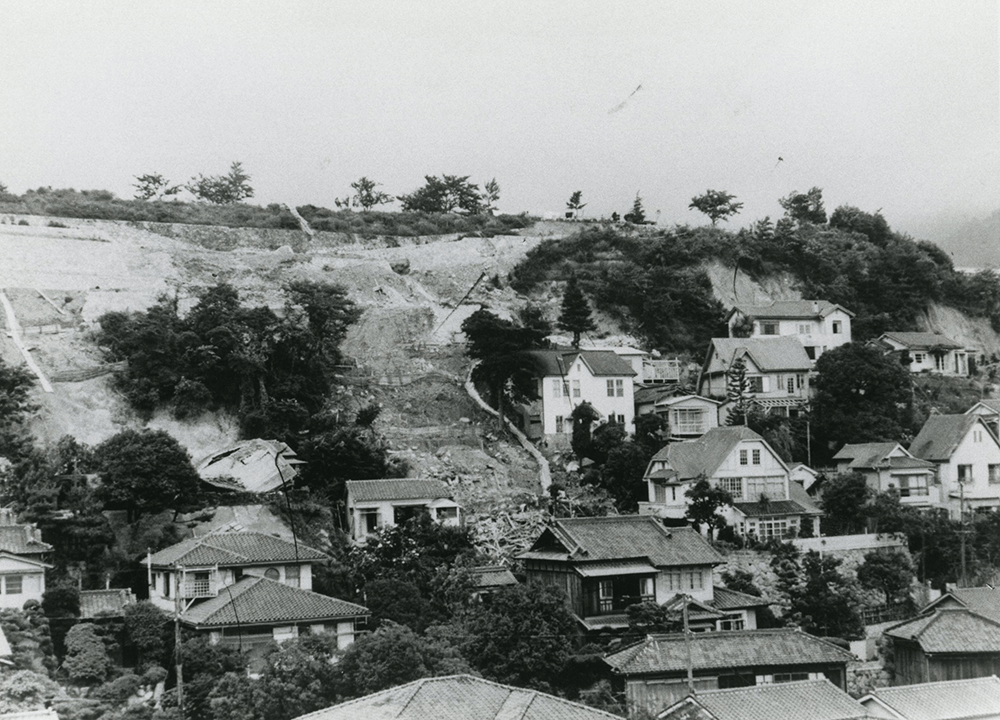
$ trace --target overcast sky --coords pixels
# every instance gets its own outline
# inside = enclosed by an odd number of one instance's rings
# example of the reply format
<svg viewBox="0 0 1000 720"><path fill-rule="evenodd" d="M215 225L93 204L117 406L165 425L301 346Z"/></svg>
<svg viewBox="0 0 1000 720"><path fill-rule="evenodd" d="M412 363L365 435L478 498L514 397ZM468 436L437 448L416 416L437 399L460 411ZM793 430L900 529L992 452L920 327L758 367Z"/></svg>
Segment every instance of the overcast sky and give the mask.
<svg viewBox="0 0 1000 720"><path fill-rule="evenodd" d="M134 175L156 171L181 182L198 173L221 174L237 159L252 176L258 202L330 205L361 174L377 179L394 195L412 191L426 174L466 174L479 183L497 177L503 211L559 212L573 190L581 190L592 216L627 210L638 190L651 217L659 209L661 222L703 222L688 206L692 196L709 188L728 190L747 204L736 225L781 212L776 198L820 185L829 211L843 202L883 212L895 228L935 212L984 213L1000 208L1000 73L998 0L600 2L596 1L224 2L0 2L0 178L14 193L42 185L108 189L129 198Z"/></svg>

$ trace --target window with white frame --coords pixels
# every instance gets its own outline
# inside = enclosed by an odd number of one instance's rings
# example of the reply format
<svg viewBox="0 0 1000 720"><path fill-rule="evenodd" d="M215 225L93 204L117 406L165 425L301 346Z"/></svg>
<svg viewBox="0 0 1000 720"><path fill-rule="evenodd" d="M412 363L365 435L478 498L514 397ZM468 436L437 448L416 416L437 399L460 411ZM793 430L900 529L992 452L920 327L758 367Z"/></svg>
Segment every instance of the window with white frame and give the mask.
<svg viewBox="0 0 1000 720"><path fill-rule="evenodd" d="M750 502L756 502L760 500L761 495L766 495L769 500L786 500L784 478L780 476L770 476L768 477L749 477L745 478L746 488L746 499Z"/></svg>
<svg viewBox="0 0 1000 720"><path fill-rule="evenodd" d="M683 589L688 590L698 590L703 589L703 574L700 569L684 570L683 573Z"/></svg>
<svg viewBox="0 0 1000 720"><path fill-rule="evenodd" d="M296 588L300 587L300 565L289 565L285 567L285 584Z"/></svg>
<svg viewBox="0 0 1000 720"><path fill-rule="evenodd" d="M812 334L813 328L812 323L798 323L798 334L805 335Z"/></svg>
<svg viewBox="0 0 1000 720"><path fill-rule="evenodd" d="M958 483L969 483L973 482L973 465L969 464L961 464L957 466L958 474Z"/></svg>
<svg viewBox="0 0 1000 720"><path fill-rule="evenodd" d="M678 570L674 571L667 571L661 574L663 580L665 585L665 589L669 591L679 591L683 589L682 584L682 575L681 571Z"/></svg>
<svg viewBox="0 0 1000 720"><path fill-rule="evenodd" d="M741 466L748 465L748 451L742 448L739 452L739 462Z"/></svg>
<svg viewBox="0 0 1000 720"><path fill-rule="evenodd" d="M739 501L742 497L742 478L738 477L733 478L720 478L718 481L718 487L731 495L734 501Z"/></svg>
<svg viewBox="0 0 1000 720"><path fill-rule="evenodd" d="M765 540L773 538L782 538L787 534L788 528L788 520L781 518L761 518L758 524L760 538Z"/></svg>
<svg viewBox="0 0 1000 720"><path fill-rule="evenodd" d="M564 431L564 416L558 415L555 418L555 432L558 434L562 434Z"/></svg>
<svg viewBox="0 0 1000 720"><path fill-rule="evenodd" d="M581 398L581 391L580 380L574 379L576 380L572 380L572 396L575 398Z"/></svg>
<svg viewBox="0 0 1000 720"><path fill-rule="evenodd" d="M701 434L705 433L704 424L704 418L705 414L703 410L695 408L678 408L673 411L674 428L673 432L678 435Z"/></svg>
<svg viewBox="0 0 1000 720"><path fill-rule="evenodd" d="M926 475L902 475L893 477L898 483L900 497L924 496L928 495L927 479Z"/></svg>
<svg viewBox="0 0 1000 720"><path fill-rule="evenodd" d="M607 379L606 382L607 397L614 397L615 393L615 387L613 379Z"/></svg>
<svg viewBox="0 0 1000 720"><path fill-rule="evenodd" d="M913 362L919 364L923 364L925 357L924 353L917 352L913 354Z"/></svg>
<svg viewBox="0 0 1000 720"><path fill-rule="evenodd" d="M746 379L751 393L758 394L765 392L764 383L764 378L761 376L748 376Z"/></svg>
<svg viewBox="0 0 1000 720"><path fill-rule="evenodd" d="M765 321L761 323L761 335L779 335L779 322L771 322Z"/></svg>
<svg viewBox="0 0 1000 720"><path fill-rule="evenodd" d="M654 502L657 503L661 503L661 504L666 502L666 490L665 486L661 485L653 485L654 497Z"/></svg>
<svg viewBox="0 0 1000 720"><path fill-rule="evenodd" d="M624 379L615 379L615 393L616 397L624 397Z"/></svg>
<svg viewBox="0 0 1000 720"><path fill-rule="evenodd" d="M760 449L752 449L752 465L761 465L761 453Z"/></svg>
<svg viewBox="0 0 1000 720"><path fill-rule="evenodd" d="M944 371L946 368L946 356L939 354L935 356L935 369L938 371Z"/></svg>
<svg viewBox="0 0 1000 720"><path fill-rule="evenodd" d="M552 391L552 398L558 398L562 397L562 393L563 383L560 379L553 379L551 383Z"/></svg>
<svg viewBox="0 0 1000 720"><path fill-rule="evenodd" d="M379 510L376 508L369 508L359 510L361 534L364 535L375 533L378 529L379 525Z"/></svg>
<svg viewBox="0 0 1000 720"><path fill-rule="evenodd" d="M786 389L788 394L795 394L795 376L788 376L786 380Z"/></svg>
<svg viewBox="0 0 1000 720"><path fill-rule="evenodd" d="M599 580L599 612L612 612L614 603L613 594L613 580Z"/></svg>
<svg viewBox="0 0 1000 720"><path fill-rule="evenodd" d="M741 614L730 614L719 620L719 630L741 630L745 629L745 620Z"/></svg>
<svg viewBox="0 0 1000 720"><path fill-rule="evenodd" d="M842 334L842 321L832 321L832 334Z"/></svg>
<svg viewBox="0 0 1000 720"><path fill-rule="evenodd" d="M990 484L1000 484L1000 464L988 464L988 480Z"/></svg>
<svg viewBox="0 0 1000 720"><path fill-rule="evenodd" d="M11 595L15 595L22 594L23 590L23 576L19 574L11 574L3 576L4 584L3 588L4 594Z"/></svg>

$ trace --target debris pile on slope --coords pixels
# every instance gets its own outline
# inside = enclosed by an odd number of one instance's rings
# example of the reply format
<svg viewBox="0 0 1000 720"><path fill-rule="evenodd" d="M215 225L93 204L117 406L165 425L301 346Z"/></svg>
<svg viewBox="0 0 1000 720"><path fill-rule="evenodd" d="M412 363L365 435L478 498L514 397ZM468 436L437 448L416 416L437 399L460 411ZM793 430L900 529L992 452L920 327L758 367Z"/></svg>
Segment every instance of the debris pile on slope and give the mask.
<svg viewBox="0 0 1000 720"><path fill-rule="evenodd" d="M477 548L496 562L509 566L518 553L528 549L545 528L549 514L544 507L547 503L545 499L528 493L504 494L494 491L485 490L463 498L467 526L471 527Z"/></svg>

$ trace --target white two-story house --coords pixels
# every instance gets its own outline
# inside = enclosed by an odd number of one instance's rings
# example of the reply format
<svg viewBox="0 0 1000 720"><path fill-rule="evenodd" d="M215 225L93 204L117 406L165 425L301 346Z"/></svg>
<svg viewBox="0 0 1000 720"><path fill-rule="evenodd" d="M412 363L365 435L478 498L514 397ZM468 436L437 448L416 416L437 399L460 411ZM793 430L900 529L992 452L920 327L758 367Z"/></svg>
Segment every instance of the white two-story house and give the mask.
<svg viewBox="0 0 1000 720"><path fill-rule="evenodd" d="M997 510L1000 506L1000 443L982 416L974 414L956 415L933 415L929 417L908 450L915 457L932 462L937 466L937 482L940 486L940 507L946 508L952 518L960 518L962 512Z"/></svg>
<svg viewBox="0 0 1000 720"><path fill-rule="evenodd" d="M633 432L634 410L634 380L637 374L630 362L611 350L536 350L528 352L536 364L538 400L522 408L525 432L529 438L569 442L573 428L572 412L580 403L587 402L600 414L602 420L620 424L629 432Z"/></svg>
<svg viewBox="0 0 1000 720"><path fill-rule="evenodd" d="M779 337L762 338L716 338L711 341L699 378L698 395L725 398L727 394L728 373L736 359L742 359L746 367L746 374L753 402L766 412L795 417L810 399L810 373L813 364L797 337ZM725 405L720 408L719 423L724 424L730 409Z"/></svg>
<svg viewBox="0 0 1000 720"><path fill-rule="evenodd" d="M727 317L730 337L763 338L785 336L798 338L810 360L815 361L823 352L851 342L851 323L854 313L839 305L823 300L795 300L791 301L775 301L765 305L735 305Z"/></svg>
<svg viewBox="0 0 1000 720"><path fill-rule="evenodd" d="M936 483L937 467L933 462L915 457L897 442L846 444L833 458L837 463L837 473L855 472L864 476L868 486L875 492L897 491L902 504L922 508L937 507L940 503L940 486Z"/></svg>
<svg viewBox="0 0 1000 720"><path fill-rule="evenodd" d="M877 343L883 347L886 353L896 356L902 360L909 359L908 366L911 373L935 373L948 376L968 377L969 373L968 350L958 343L940 334L927 332L885 332L877 339Z"/></svg>
<svg viewBox="0 0 1000 720"><path fill-rule="evenodd" d="M16 522L13 511L8 508L0 508L0 608L21 609L26 601L31 600L41 601L46 590L45 571L53 567L45 561L53 548L41 540L41 532L31 524Z"/></svg>
<svg viewBox="0 0 1000 720"><path fill-rule="evenodd" d="M211 642L252 647L296 637L302 634L335 634L340 648L353 644L357 627L365 623L369 614L368 608L312 591L312 564L327 559L325 554L304 544L254 532L220 532L189 539L148 556L145 561L148 578L149 599L158 607L169 612L180 612L180 623L194 630L208 635Z"/></svg>
<svg viewBox="0 0 1000 720"><path fill-rule="evenodd" d="M821 513L800 485L790 480L788 466L759 434L743 426L715 428L696 440L668 444L651 459L645 475L649 500L639 504L639 513L679 519L685 517L689 503L685 493L702 478L729 492L733 499L733 504L718 511L738 534L762 540L795 536L805 532L818 536Z"/></svg>

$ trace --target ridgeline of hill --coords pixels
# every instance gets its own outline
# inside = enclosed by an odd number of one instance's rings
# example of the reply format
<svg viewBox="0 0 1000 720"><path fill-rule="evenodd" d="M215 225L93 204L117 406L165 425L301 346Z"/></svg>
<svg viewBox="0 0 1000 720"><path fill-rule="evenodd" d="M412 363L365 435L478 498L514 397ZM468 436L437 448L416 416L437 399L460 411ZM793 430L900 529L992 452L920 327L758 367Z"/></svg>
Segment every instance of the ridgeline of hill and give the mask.
<svg viewBox="0 0 1000 720"><path fill-rule="evenodd" d="M779 275L791 278L793 287L802 297L826 299L854 311L853 338L862 342L886 331L927 330L927 315L937 308L952 308L971 318L987 319L994 330L1000 330L1000 279L991 270L969 274L956 270L948 254L935 245L892 231L882 217L847 208L837 208L828 224L794 223L785 217L774 225L767 219L735 232L709 227L677 226L669 230L605 225L587 228L572 236L547 240L532 249L510 275L512 288L527 293L574 274L597 308L618 320L625 330L643 338L651 347L700 357L709 338L727 335L724 322L726 308L719 302L708 269L721 263L736 275L762 282ZM745 303L761 302L762 298L736 298Z"/></svg>

